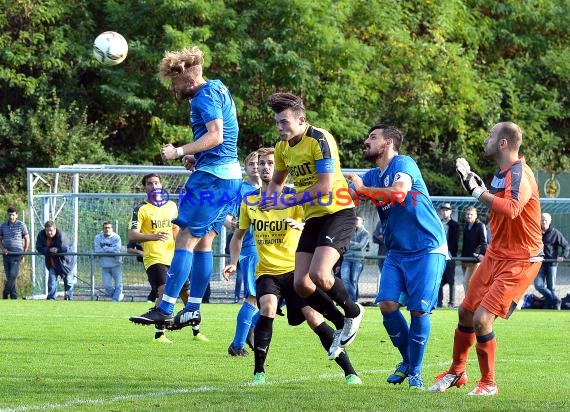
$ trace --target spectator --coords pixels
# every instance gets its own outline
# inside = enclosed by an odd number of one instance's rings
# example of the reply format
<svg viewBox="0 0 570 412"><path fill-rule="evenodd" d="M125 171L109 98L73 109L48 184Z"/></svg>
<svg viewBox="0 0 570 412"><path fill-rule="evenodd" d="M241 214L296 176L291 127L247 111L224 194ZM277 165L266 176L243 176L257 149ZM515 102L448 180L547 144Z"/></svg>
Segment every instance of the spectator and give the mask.
<svg viewBox="0 0 570 412"><path fill-rule="evenodd" d="M345 285L347 292L354 302L357 302L359 293L358 284L364 265L364 260L366 253L366 249L369 244L369 232L363 227L363 218L359 216L356 219L356 230L352 236L348 250L344 253L341 269L341 277Z"/></svg>
<svg viewBox="0 0 570 412"><path fill-rule="evenodd" d="M557 296L555 292L556 283L557 267L558 262L562 262L569 254L569 244L560 231L551 226L552 218L550 214L546 213L542 213L541 218L542 239L544 246L544 259L556 260L553 262L543 261L541 268L534 281L534 285L538 292L542 294L544 298L544 309L560 309L561 301ZM562 249L560 257L558 254L559 249Z"/></svg>
<svg viewBox="0 0 570 412"><path fill-rule="evenodd" d="M443 307L443 288L446 283L449 287L449 298L448 307L455 307L455 260L451 259L457 256L458 250L459 233L460 229L458 222L452 218L452 212L453 210L450 203L444 203L439 209L443 226L446 233L447 243L450 260L447 261L439 290L437 307Z"/></svg>
<svg viewBox="0 0 570 412"><path fill-rule="evenodd" d="M74 252L72 246L65 233L61 230L57 228L54 221L47 221L43 229L38 233L36 241L36 251L45 256L45 265L48 272L48 287L47 300L55 300L57 291L58 277L63 279L65 291L64 300L73 300L74 273L76 266L76 259L75 255L60 255L64 253Z"/></svg>
<svg viewBox="0 0 570 412"><path fill-rule="evenodd" d="M478 260L476 262L462 261L462 269L464 277L464 290L466 295L469 282L473 273L483 259L487 246L486 226L477 218L477 209L472 206L467 208L465 217L466 221L464 226L462 250L461 257L474 258Z"/></svg>
<svg viewBox="0 0 570 412"><path fill-rule="evenodd" d="M108 295L116 302L122 301L124 297L123 292L122 269L122 256L100 256L99 261L101 267L103 287ZM103 222L103 231L96 235L94 241L94 247L95 253L120 253L122 244L120 236L114 232L111 222Z"/></svg>
<svg viewBox="0 0 570 412"><path fill-rule="evenodd" d="M380 279L385 259L386 258L380 258L380 256L386 256L388 252L384 242L382 231L382 224L381 220L379 220L374 230L372 237L373 242L378 245L377 257L378 273L378 287L380 283Z"/></svg>
<svg viewBox="0 0 570 412"><path fill-rule="evenodd" d="M0 245L3 255L3 261L6 278L6 282L3 292L3 299L17 299L17 295L16 280L19 273L19 269L23 256L18 253L27 252L30 243L28 231L26 225L21 221L17 219L17 214L15 209L11 207L7 209L8 219L0 225Z"/></svg>

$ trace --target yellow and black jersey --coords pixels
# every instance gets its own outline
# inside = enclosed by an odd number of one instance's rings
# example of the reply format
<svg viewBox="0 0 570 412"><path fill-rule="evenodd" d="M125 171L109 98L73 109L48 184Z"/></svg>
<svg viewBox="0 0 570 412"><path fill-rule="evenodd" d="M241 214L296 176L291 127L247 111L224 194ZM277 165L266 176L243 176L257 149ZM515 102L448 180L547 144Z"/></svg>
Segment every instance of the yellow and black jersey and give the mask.
<svg viewBox="0 0 570 412"><path fill-rule="evenodd" d="M131 221L129 227L131 229L137 229L143 234L154 234L164 232L169 234L169 239L166 241L147 241L143 243L143 261L145 269L154 264L161 263L159 264L170 265L173 257L175 245L175 235L174 226L172 220L176 218L178 214L177 206L174 202L170 201L159 207L145 201L134 208Z"/></svg>
<svg viewBox="0 0 570 412"><path fill-rule="evenodd" d="M275 148L275 171L287 171L293 182L297 193L303 192L317 182L319 173L333 173L334 177L332 192L324 193L312 201L303 203L305 219L322 216L334 213L346 208L353 208L354 205L348 194L348 185L342 173L340 163L337 145L331 134L325 130L308 125L304 134L299 142L291 147L287 141L279 141Z"/></svg>
<svg viewBox="0 0 570 412"><path fill-rule="evenodd" d="M295 266L295 253L301 233L300 230L291 228L285 221L288 217L299 221L303 219L303 210L301 206L295 206L280 210L260 211L256 205L261 201L261 195L249 195L241 204L239 220L239 229L246 230L252 227L259 260L256 270L256 277L263 275L281 275L293 271Z"/></svg>

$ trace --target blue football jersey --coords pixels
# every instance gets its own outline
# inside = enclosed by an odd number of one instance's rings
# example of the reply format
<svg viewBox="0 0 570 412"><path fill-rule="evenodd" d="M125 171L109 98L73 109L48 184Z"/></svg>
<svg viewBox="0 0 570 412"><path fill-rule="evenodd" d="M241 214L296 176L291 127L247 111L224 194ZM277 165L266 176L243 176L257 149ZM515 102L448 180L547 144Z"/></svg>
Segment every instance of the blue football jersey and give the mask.
<svg viewBox="0 0 570 412"><path fill-rule="evenodd" d="M194 141L198 140L207 133L206 124L216 119L223 119L223 143L208 150L195 154L196 162L196 169L202 169L227 164L239 164L237 149L237 141L239 129L237 119L236 108L231 94L227 87L219 80L208 80L196 93L190 100L190 121L192 128Z"/></svg>
<svg viewBox="0 0 570 412"><path fill-rule="evenodd" d="M447 243L443 226L431 201L427 188L417 165L411 157L397 154L390 162L386 170L382 172L379 168L370 169L362 178L364 186L382 188L391 187L398 173L403 173L409 175L412 181L412 189L406 194L402 193L393 195L391 199L386 199L377 202L377 211L379 215L385 244L390 253L395 253L403 255L414 255L428 253L441 249L443 254L447 253L442 247Z"/></svg>

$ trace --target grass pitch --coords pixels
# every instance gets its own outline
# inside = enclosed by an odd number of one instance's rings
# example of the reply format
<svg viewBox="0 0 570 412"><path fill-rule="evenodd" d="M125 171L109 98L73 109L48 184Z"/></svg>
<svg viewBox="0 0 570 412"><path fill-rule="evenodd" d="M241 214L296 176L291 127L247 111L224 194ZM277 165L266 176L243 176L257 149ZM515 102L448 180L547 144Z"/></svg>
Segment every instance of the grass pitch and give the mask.
<svg viewBox="0 0 570 412"><path fill-rule="evenodd" d="M570 410L570 311L517 311L509 321L497 320L495 327L498 339L497 379L500 391L497 397L483 398L466 396L480 376L473 348L467 370L470 380L467 386L440 394L432 394L409 389L406 382L395 387L384 381L400 359L384 331L377 307L368 307L359 336L349 349L350 358L364 383L360 386L346 386L340 368L328 359L318 339L305 324L294 329L280 316L274 324L274 335L266 367L267 385L256 387L250 385L253 371L253 354L245 358L232 358L226 353L233 336L238 305L222 304L202 305L203 331L210 340L209 344L193 341L191 331L186 329L168 334L174 345L153 343L154 328L133 325L127 320L130 315L143 313L149 305L143 303L16 301L1 301L2 331L0 335L0 411L69 410L102 411L158 410L173 411L193 410L256 411L298 410L311 411L372 411L475 411ZM424 380L427 386L433 382L433 377L449 365L453 333L457 320L456 310L441 309L432 315L432 332L424 362Z"/></svg>

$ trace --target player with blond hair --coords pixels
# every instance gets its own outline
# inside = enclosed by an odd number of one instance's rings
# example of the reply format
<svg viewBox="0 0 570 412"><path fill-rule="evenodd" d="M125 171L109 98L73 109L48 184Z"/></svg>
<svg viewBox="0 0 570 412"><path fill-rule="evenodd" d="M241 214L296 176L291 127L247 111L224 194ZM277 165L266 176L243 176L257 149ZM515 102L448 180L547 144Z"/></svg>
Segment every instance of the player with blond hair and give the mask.
<svg viewBox="0 0 570 412"><path fill-rule="evenodd" d="M141 316L131 317L132 322L144 324L166 324L176 328L198 325L201 321L200 306L212 273L213 266L212 243L234 206L242 179L241 169L237 155L238 124L235 104L228 88L219 80L205 80L203 76L203 53L197 46L174 52L166 52L159 66L159 77L170 84L170 88L178 100L188 100L190 107L190 119L193 135L193 141L178 147L169 144L160 149L163 160L172 160L188 155L195 155L195 170L189 177L185 187L186 192L180 201L178 217L173 221L181 230L176 238L174 256L168 273L161 304ZM189 273L190 273L190 296L185 307L173 318L174 303Z"/></svg>

